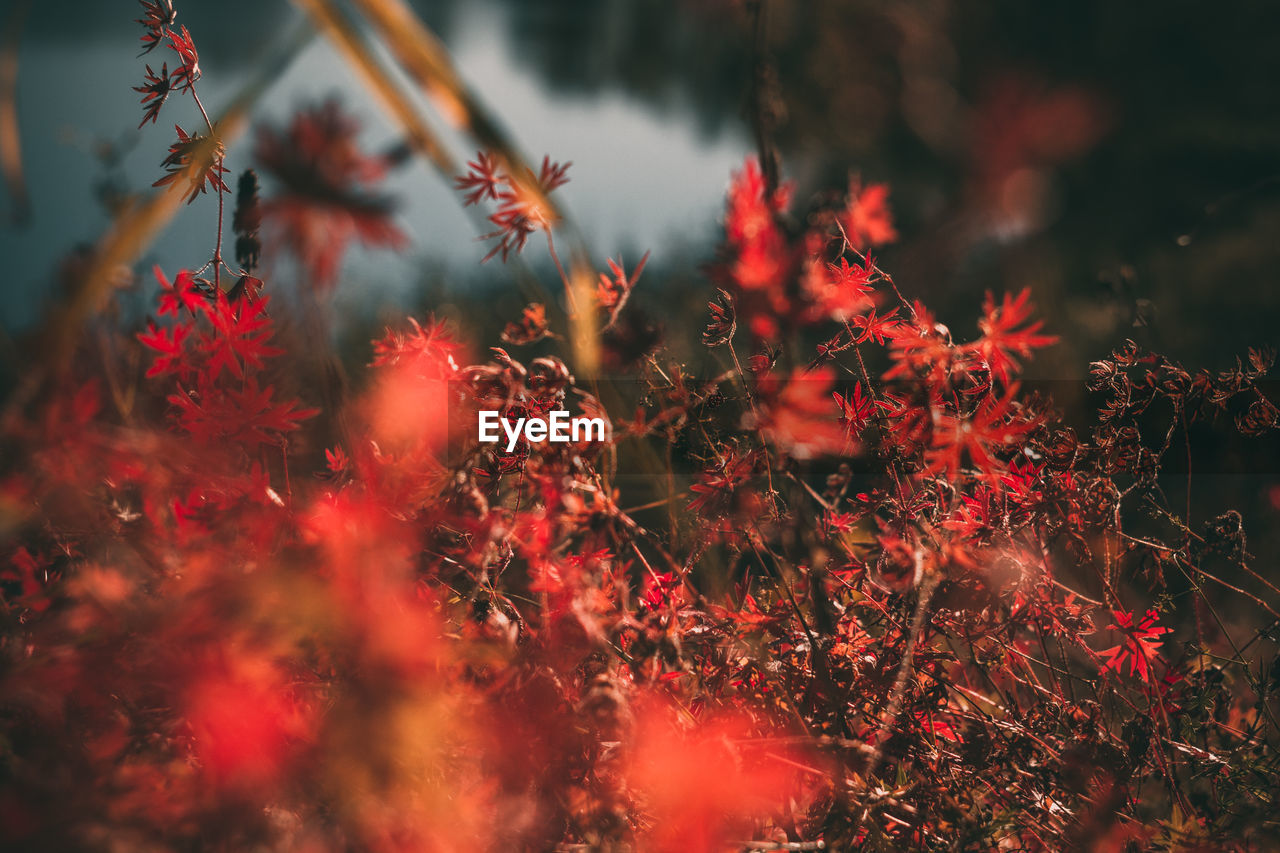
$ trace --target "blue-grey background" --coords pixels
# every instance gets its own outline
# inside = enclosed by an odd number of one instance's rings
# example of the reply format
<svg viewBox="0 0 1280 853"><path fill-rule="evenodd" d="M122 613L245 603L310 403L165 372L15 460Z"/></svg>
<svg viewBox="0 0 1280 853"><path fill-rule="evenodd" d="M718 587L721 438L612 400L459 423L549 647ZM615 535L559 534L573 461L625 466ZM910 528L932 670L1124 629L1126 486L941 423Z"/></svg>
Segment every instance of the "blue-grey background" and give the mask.
<svg viewBox="0 0 1280 853"><path fill-rule="evenodd" d="M801 204L815 192L842 188L851 172L890 182L903 241L880 256L906 292L924 297L960 335L968 334L982 291L1029 287L1064 345L1041 362L1049 377L1080 376L1086 363L1129 335L1193 364L1227 368L1244 345L1275 343L1276 272L1280 262L1280 5L1266 2L1063 3L835 0L771 1L770 39L785 116L777 134ZM461 71L531 157L574 161L563 197L590 240L595 257L654 255L639 298L676 321L699 311L708 287L697 271L712 255L728 173L755 149L745 114L750 77L749 36L740 2L721 0L419 0L414 5L454 52ZM5 1L6 26L22 5L29 10L19 34L20 127L32 206L30 222L0 227L0 324L12 335L31 329L56 291L58 260L104 231L103 189L144 190L157 175L176 121L199 126L190 104L175 98L156 125L136 131L143 62L137 55L140 7L132 0ZM412 247L404 255L352 252L335 296L336 316L352 322L442 299L462 300L478 323L518 302L507 269L477 265L483 250L442 179L416 163L390 179ZM215 112L300 15L284 0L176 0L180 18L201 48L204 98ZM298 106L337 93L366 124L365 140L373 150L396 142L396 133L328 45L317 39L273 86L257 110L258 120L281 122ZM204 198L181 213L138 268L197 266L207 260L212 203ZM228 153L232 172L252 163L247 139ZM545 265L545 250L533 247L529 263ZM471 152L465 141L452 140L460 160ZM0 197L0 217L14 208L8 195Z"/></svg>

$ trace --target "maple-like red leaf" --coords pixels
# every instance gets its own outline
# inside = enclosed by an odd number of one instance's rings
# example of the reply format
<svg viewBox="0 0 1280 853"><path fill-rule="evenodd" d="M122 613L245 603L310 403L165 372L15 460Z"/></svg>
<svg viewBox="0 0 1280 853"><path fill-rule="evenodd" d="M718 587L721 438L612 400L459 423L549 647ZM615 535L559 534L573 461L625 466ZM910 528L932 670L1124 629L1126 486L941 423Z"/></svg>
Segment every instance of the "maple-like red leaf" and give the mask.
<svg viewBox="0 0 1280 853"><path fill-rule="evenodd" d="M733 244L740 246L776 229L774 217L790 205L790 186L778 187L772 194L768 194L763 174L756 158L747 158L741 170L733 174L728 193L725 218L726 237Z"/></svg>
<svg viewBox="0 0 1280 853"><path fill-rule="evenodd" d="M1150 680L1152 661L1158 658L1157 648L1161 641L1160 636L1171 631L1168 627L1155 627L1159 614L1150 608L1135 626L1132 611L1112 611L1116 623L1108 626L1109 630L1121 631L1125 636L1123 643L1098 653L1106 659L1101 671L1122 672L1125 664L1129 664L1131 674L1146 682Z"/></svg>
<svg viewBox="0 0 1280 853"><path fill-rule="evenodd" d="M860 264L850 264L846 258L841 257L839 266L832 264L827 265L833 276L833 282L837 287L854 292L858 295L865 295L871 292L870 284L874 274L874 260L869 256Z"/></svg>
<svg viewBox="0 0 1280 853"><path fill-rule="evenodd" d="M1008 471L999 478L1002 485L1006 487L1010 496L1017 501L1024 502L1039 498L1042 494L1035 487L1037 482L1044 467L1043 463L1038 465L1029 459L1015 460L1011 464Z"/></svg>
<svg viewBox="0 0 1280 853"><path fill-rule="evenodd" d="M499 336L504 342L515 345L527 345L543 339L550 335L545 305L538 303L531 303L522 310L521 317L518 321L507 323Z"/></svg>
<svg viewBox="0 0 1280 853"><path fill-rule="evenodd" d="M179 57L181 65L175 69L172 75L173 85L180 90L190 89L201 75L198 54L187 28L183 26L180 33L171 29L166 32L172 47Z"/></svg>
<svg viewBox="0 0 1280 853"><path fill-rule="evenodd" d="M842 323L874 305L871 299L873 274L872 264L869 260L862 265L849 263L847 259L841 258L839 264L821 264L814 262L807 264L802 280L802 287L811 304L809 312L811 320L829 318Z"/></svg>
<svg viewBox="0 0 1280 853"><path fill-rule="evenodd" d="M163 39L168 28L174 25L176 21L176 11L171 0L139 0L144 10L144 18L135 20L144 27L145 31L141 38L143 49L139 55L144 55L154 49Z"/></svg>
<svg viewBox="0 0 1280 853"><path fill-rule="evenodd" d="M621 259L615 261L611 259L606 260L611 274L600 273L597 285L597 297L601 306L610 311L611 321L626 304L649 258L647 251L630 275L626 273Z"/></svg>
<svg viewBox="0 0 1280 853"><path fill-rule="evenodd" d="M826 341L818 344L815 349L816 353L814 358L807 365L804 372L811 372L821 365L833 360L837 355L852 346L851 342L845 340L845 332L840 331Z"/></svg>
<svg viewBox="0 0 1280 853"><path fill-rule="evenodd" d="M286 129L259 127L254 155L281 186L281 191L261 204L264 222L306 268L318 289L334 285L346 250L353 239L367 246L401 249L408 240L393 220L396 203L392 197L375 192L375 186L385 175L388 161L380 156L366 154L357 143L360 124L342 110L336 99L298 111Z"/></svg>
<svg viewBox="0 0 1280 853"><path fill-rule="evenodd" d="M717 515L727 510L732 503L736 491L754 477L761 458L759 451L752 451L744 454L733 452L726 454L715 467L699 473L689 489L696 495L688 506L692 511L706 515Z"/></svg>
<svg viewBox="0 0 1280 853"><path fill-rule="evenodd" d="M482 263L487 261L500 254L504 264L512 253L519 254L527 244L529 238L539 227L538 222L529 215L522 205L512 204L488 217L491 222L498 226L498 230L481 235L481 240L494 240L498 241L482 259Z"/></svg>
<svg viewBox="0 0 1280 853"><path fill-rule="evenodd" d="M241 389L222 389L207 386L201 393L179 388L178 392L169 396L168 401L176 408L179 425L194 438L202 442L229 441L251 445L278 442L279 435L298 429L301 421L318 414L318 410L301 407L296 400L273 402L274 388L269 385L260 388L255 377L249 376Z"/></svg>
<svg viewBox="0 0 1280 853"><path fill-rule="evenodd" d="M500 171L499 162L487 152L479 151L475 160L467 162L468 173L455 178L454 186L457 191L466 193L463 203L468 206L477 204L484 200L497 200L501 189L507 179Z"/></svg>
<svg viewBox="0 0 1280 853"><path fill-rule="evenodd" d="M537 181L540 187L544 193L549 193L569 182L567 171L573 162L568 161L563 164L549 160L549 156L544 155Z"/></svg>
<svg viewBox="0 0 1280 853"><path fill-rule="evenodd" d="M531 170L527 170L523 179L517 180L510 176L504 177L506 188L497 194L499 209L488 218L499 230L483 235L480 239L498 239L497 243L481 261L487 261L499 253L506 262L512 252L519 253L535 231L551 229L553 215L544 202L545 197L552 191L568 182L567 171L571 163L558 164L544 157L540 172L536 177Z"/></svg>
<svg viewBox="0 0 1280 853"><path fill-rule="evenodd" d="M330 473L336 475L345 472L350 466L350 460L344 450L339 446L335 446L334 448L325 450L326 465Z"/></svg>
<svg viewBox="0 0 1280 853"><path fill-rule="evenodd" d="M903 447L919 444L927 438L928 430L931 424L928 407L916 404L916 402L888 391L883 391L877 405L883 412L888 428L890 441L898 446Z"/></svg>
<svg viewBox="0 0 1280 853"><path fill-rule="evenodd" d="M931 444L925 455L925 475L942 474L952 478L959 476L966 463L977 471L979 476L995 480L1007 470L997 455L1029 432L1033 424L1014 408L1018 385L1014 383L1001 398L988 394L969 416L959 414L944 405L934 407L934 425Z"/></svg>
<svg viewBox="0 0 1280 853"><path fill-rule="evenodd" d="M888 339L896 338L901 323L897 318L897 307L883 315L877 315L874 305L867 314L854 317L849 324L860 332L855 342L860 344L870 340L883 346Z"/></svg>
<svg viewBox="0 0 1280 853"><path fill-rule="evenodd" d="M161 316L172 315L179 316L183 307L193 316L206 310L210 301L207 295L199 289L192 274L186 270L180 271L172 283L168 281L160 267L155 265L153 272L162 288L157 313Z"/></svg>
<svg viewBox="0 0 1280 853"><path fill-rule="evenodd" d="M744 290L776 291L793 259L786 238L776 221L776 216L788 207L790 199L790 187L781 187L769 193L762 173L756 159L752 158L745 161L743 169L732 176L727 198L725 217L725 262L720 269L733 285Z"/></svg>
<svg viewBox="0 0 1280 853"><path fill-rule="evenodd" d="M999 519L1000 513L996 501L996 491L989 488L979 487L971 494L962 494L960 503L943 523L944 527L955 532L962 537L984 536L991 533Z"/></svg>
<svg viewBox="0 0 1280 853"><path fill-rule="evenodd" d="M429 318L425 327L412 317L408 319L411 327L407 333L386 329L383 336L373 342L374 357L369 365L376 367L386 367L409 363L421 372L431 375L445 375L456 371L455 357L459 348L444 322Z"/></svg>
<svg viewBox="0 0 1280 853"><path fill-rule="evenodd" d="M832 415L830 400L834 374L829 367L819 367L811 371L796 369L785 383L780 380L760 382L761 408L759 428L765 438L796 459L808 459L848 449L848 440L845 430Z"/></svg>
<svg viewBox="0 0 1280 853"><path fill-rule="evenodd" d="M1058 337L1040 334L1043 321L1029 322L1033 307L1030 301L1030 291L1027 287L1016 298L1007 292L998 306L989 290L986 294L983 309L984 316L978 323L982 337L967 347L987 366L993 378L1006 385L1020 369L1019 357L1026 358L1032 354L1032 350L1056 343Z"/></svg>
<svg viewBox="0 0 1280 853"><path fill-rule="evenodd" d="M905 378L911 380L925 380L934 385L946 384L953 365L958 356L947 327L938 323L930 312L917 301L913 307L914 314L910 319L899 321L893 330L890 356L894 362L884 374L885 379Z"/></svg>
<svg viewBox="0 0 1280 853"><path fill-rule="evenodd" d="M148 322L147 331L138 334L138 340L144 345L158 353L152 365L146 372L147 378L174 373L183 379L189 372L185 364L186 355L185 340L193 329L187 325L179 325L171 328L159 327L153 322Z"/></svg>
<svg viewBox="0 0 1280 853"><path fill-rule="evenodd" d="M653 576L650 583L640 599L640 606L649 611L658 611L673 603L674 595L681 588L682 582L674 572L666 572Z"/></svg>
<svg viewBox="0 0 1280 853"><path fill-rule="evenodd" d="M847 432L851 435L859 432L866 427L875 411L876 407L872 398L864 393L862 383L858 381L849 396L841 396L838 391L831 393L841 412L841 420L845 423Z"/></svg>
<svg viewBox="0 0 1280 853"><path fill-rule="evenodd" d="M857 178L850 184L848 204L840 216L840 221L849 242L855 250L862 252L869 248L895 241L898 237L888 205L889 187L885 184L871 184L863 188Z"/></svg>
<svg viewBox="0 0 1280 853"><path fill-rule="evenodd" d="M224 368L237 378L245 377L245 367L262 368L264 359L280 355L283 351L267 344L272 334L271 322L265 310L270 297L264 296L254 300L240 299L233 302L220 292L212 303L208 314L212 327L211 333L201 336L201 347L208 358L204 374L208 380L216 380Z"/></svg>
<svg viewBox="0 0 1280 853"><path fill-rule="evenodd" d="M162 67L161 72L157 75L149 64L145 68L145 76L144 85L139 87L133 87L136 92L143 93L141 102L144 107L144 116L138 127L140 128L149 121L153 123L157 120L159 112L166 101L172 89L166 62Z"/></svg>
<svg viewBox="0 0 1280 853"><path fill-rule="evenodd" d="M223 146L221 142L198 133L187 134L180 126L174 125L179 139L170 146L168 155L162 164L168 173L154 182L152 186L166 186L184 178L189 182L187 204L193 202L197 196L204 193L210 188L221 193L230 190L221 175L229 170L222 165Z"/></svg>

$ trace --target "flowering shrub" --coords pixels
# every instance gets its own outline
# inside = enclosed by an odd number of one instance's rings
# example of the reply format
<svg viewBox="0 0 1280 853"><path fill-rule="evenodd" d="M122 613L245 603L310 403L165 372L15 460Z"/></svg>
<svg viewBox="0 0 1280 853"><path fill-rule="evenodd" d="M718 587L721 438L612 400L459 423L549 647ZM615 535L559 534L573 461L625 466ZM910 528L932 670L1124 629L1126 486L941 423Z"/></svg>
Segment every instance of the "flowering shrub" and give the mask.
<svg viewBox="0 0 1280 853"><path fill-rule="evenodd" d="M1115 850L1263 849L1271 844L1277 762L1276 587L1254 568L1238 513L1195 523L1166 500L1160 472L1192 423L1262 435L1278 420L1262 381L1274 356L1259 349L1228 373L1193 372L1129 342L1088 368L1097 417L1076 427L1019 379L1024 362L1055 342L1026 292L986 296L972 334L956 334L898 288L869 252L897 238L886 185L857 183L798 218L792 196L750 159L731 180L702 341L719 368L706 378L654 348L624 377L578 376L558 350L564 316L536 302L507 324L499 347L478 358L444 322L408 319L368 348L368 378L350 395L307 380L305 353L290 350L258 267L261 253L287 247L318 288L333 283L347 239L398 246L388 202L366 189L387 164L359 150L352 122L332 102L258 138L258 159L283 189L262 201L252 172L237 182L235 267L223 260L221 227L211 261L198 271L157 271L156 318L113 345L143 362L131 376L87 356L4 422L0 696L0 820L12 849ZM570 175L548 158L534 175L485 150L456 181L466 204L495 203L492 257L515 258L540 230L553 248L558 219L545 201ZM144 124L201 78L195 45L166 0L144 0L145 49L172 47L178 68L146 71ZM517 418L567 408L610 421L605 442L482 444L474 440L477 411ZM165 165L184 196L229 195L213 122L206 137L181 130ZM586 305L562 268L569 313L587 315L603 336L622 323L643 270L609 261Z"/></svg>

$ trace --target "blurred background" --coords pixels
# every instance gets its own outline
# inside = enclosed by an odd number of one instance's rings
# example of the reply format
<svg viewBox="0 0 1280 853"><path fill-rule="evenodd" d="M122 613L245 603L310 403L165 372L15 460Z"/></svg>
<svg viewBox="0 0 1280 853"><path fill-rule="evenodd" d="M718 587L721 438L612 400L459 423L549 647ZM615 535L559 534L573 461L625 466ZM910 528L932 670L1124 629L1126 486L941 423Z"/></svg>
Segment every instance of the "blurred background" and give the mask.
<svg viewBox="0 0 1280 853"><path fill-rule="evenodd" d="M1269 2L1062 3L773 1L767 38L777 66L783 173L798 182L797 199L844 186L851 171L891 185L902 242L881 256L906 293L919 295L961 330L983 290L1028 286L1067 345L1058 372L1135 335L1190 363L1225 368L1243 344L1273 341L1274 276L1280 251L1280 8ZM459 69L530 157L573 161L565 203L586 233L596 257L654 255L642 294L680 283L712 254L728 174L755 150L747 112L752 35L742 3L710 0L434 0L413 4L453 51ZM189 102L171 100L158 125L136 130L142 66L165 51L137 58L139 5L131 0L6 1L6 41L17 46L17 102L28 206L8 189L3 200L3 326L12 333L38 322L62 256L104 231L112 197L145 189L158 174L174 121L197 124ZM498 264L479 268L484 251L441 178L419 162L397 171L389 183L413 246L403 254L349 255L336 298L364 315L433 298L500 286L507 274ZM178 0L178 21L191 29L201 52L204 99L216 111L301 14L287 2ZM265 94L254 117L281 124L294 109L336 93L366 126L362 141L372 150L396 144L396 132L328 43L316 38ZM204 229L191 221L214 216L209 205L195 204L176 220L147 257L168 269L204 262ZM247 139L228 153L232 174L252 162Z"/></svg>
<svg viewBox="0 0 1280 853"><path fill-rule="evenodd" d="M906 295L923 299L962 339L970 336L983 292L1030 288L1041 315L1062 342L1031 366L1030 376L1063 381L1065 405L1080 404L1087 365L1130 337L1193 368L1226 369L1251 345L1275 345L1280 257L1280 5L1268 2L1007 2L772 0L765 43L777 73L771 101L785 178L795 181L798 211L817 194L843 191L852 175L890 184L900 240L879 256ZM531 160L573 161L562 201L587 238L596 266L619 254L630 264L653 252L635 299L679 356L693 352L711 286L699 271L714 254L727 179L756 149L749 116L754 36L748 4L726 0L420 0L413 5L451 50L463 76ZM139 7L133 0L7 1L4 18L7 67L14 68L25 199L10 183L0 204L1 318L11 352L60 296L59 269L67 257L102 234L119 199L150 188L176 122L199 126L189 101L171 99L158 125L136 130L143 65L162 61L164 49L138 59ZM409 311L462 318L476 347L489 346L526 300L501 262L479 263L486 251L447 180L419 160L408 160L385 181L411 245L404 252L350 251L328 303L333 333L355 365L367 359L367 338L386 320ZM177 0L178 22L191 29L201 53L203 97L215 113L303 16L292 4L273 0ZM335 94L362 123L367 150L394 150L400 136L329 43L316 37L265 92L253 120L281 126L296 109ZM1209 476L1226 475L1259 517L1274 520L1280 497L1270 478L1246 475L1276 471L1276 449L1263 442L1222 442L1205 437L1195 464ZM204 197L182 211L136 267L172 270L203 264L215 205ZM543 246L532 245L524 257L547 291L558 292ZM232 176L253 163L251 136L227 153ZM279 289L296 276L268 250L267 279ZM460 164L473 153L465 141L445 133Z"/></svg>

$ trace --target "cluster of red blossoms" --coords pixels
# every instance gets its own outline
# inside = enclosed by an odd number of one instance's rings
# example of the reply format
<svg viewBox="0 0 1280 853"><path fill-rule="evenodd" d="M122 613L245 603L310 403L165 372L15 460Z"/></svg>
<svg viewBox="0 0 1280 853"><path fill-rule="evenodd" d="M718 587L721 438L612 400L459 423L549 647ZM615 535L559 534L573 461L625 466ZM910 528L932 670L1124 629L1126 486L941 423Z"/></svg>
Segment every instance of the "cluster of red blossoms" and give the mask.
<svg viewBox="0 0 1280 853"><path fill-rule="evenodd" d="M305 237L310 222L338 222L339 233L391 244L386 204L361 188L382 172L355 144L354 127L330 105L261 140L260 155L294 202L258 205L255 178L242 177L236 216L238 284L226 290L197 272L159 278L156 320L86 338L70 368L5 417L0 442L0 845L16 849L215 850L1264 850L1277 776L1276 588L1255 568L1236 512L1194 526L1165 500L1162 463L1189 424L1263 435L1278 423L1262 382L1273 355L1256 349L1232 372L1193 372L1129 343L1088 369L1097 417L1075 425L1018 381L1025 360L1055 340L1033 316L1029 293L986 297L973 335L956 336L918 301L908 301L868 252L897 238L883 185L860 185L798 220L788 188L772 187L752 160L732 179L698 358L649 348L622 378L577 377L556 306L529 304L481 359L443 322L408 320L370 345L366 375L354 384L272 304L255 272L260 252L287 248L328 282L342 253ZM495 202L496 252L505 259L558 226L546 199L568 176L551 161L525 178L483 153L457 183L469 203ZM609 421L607 440L499 446L475 441L477 411L520 417L564 409ZM599 277L591 320L606 337L644 300L643 263L629 274L614 261ZM170 5L146 3L151 43L173 32Z"/></svg>

